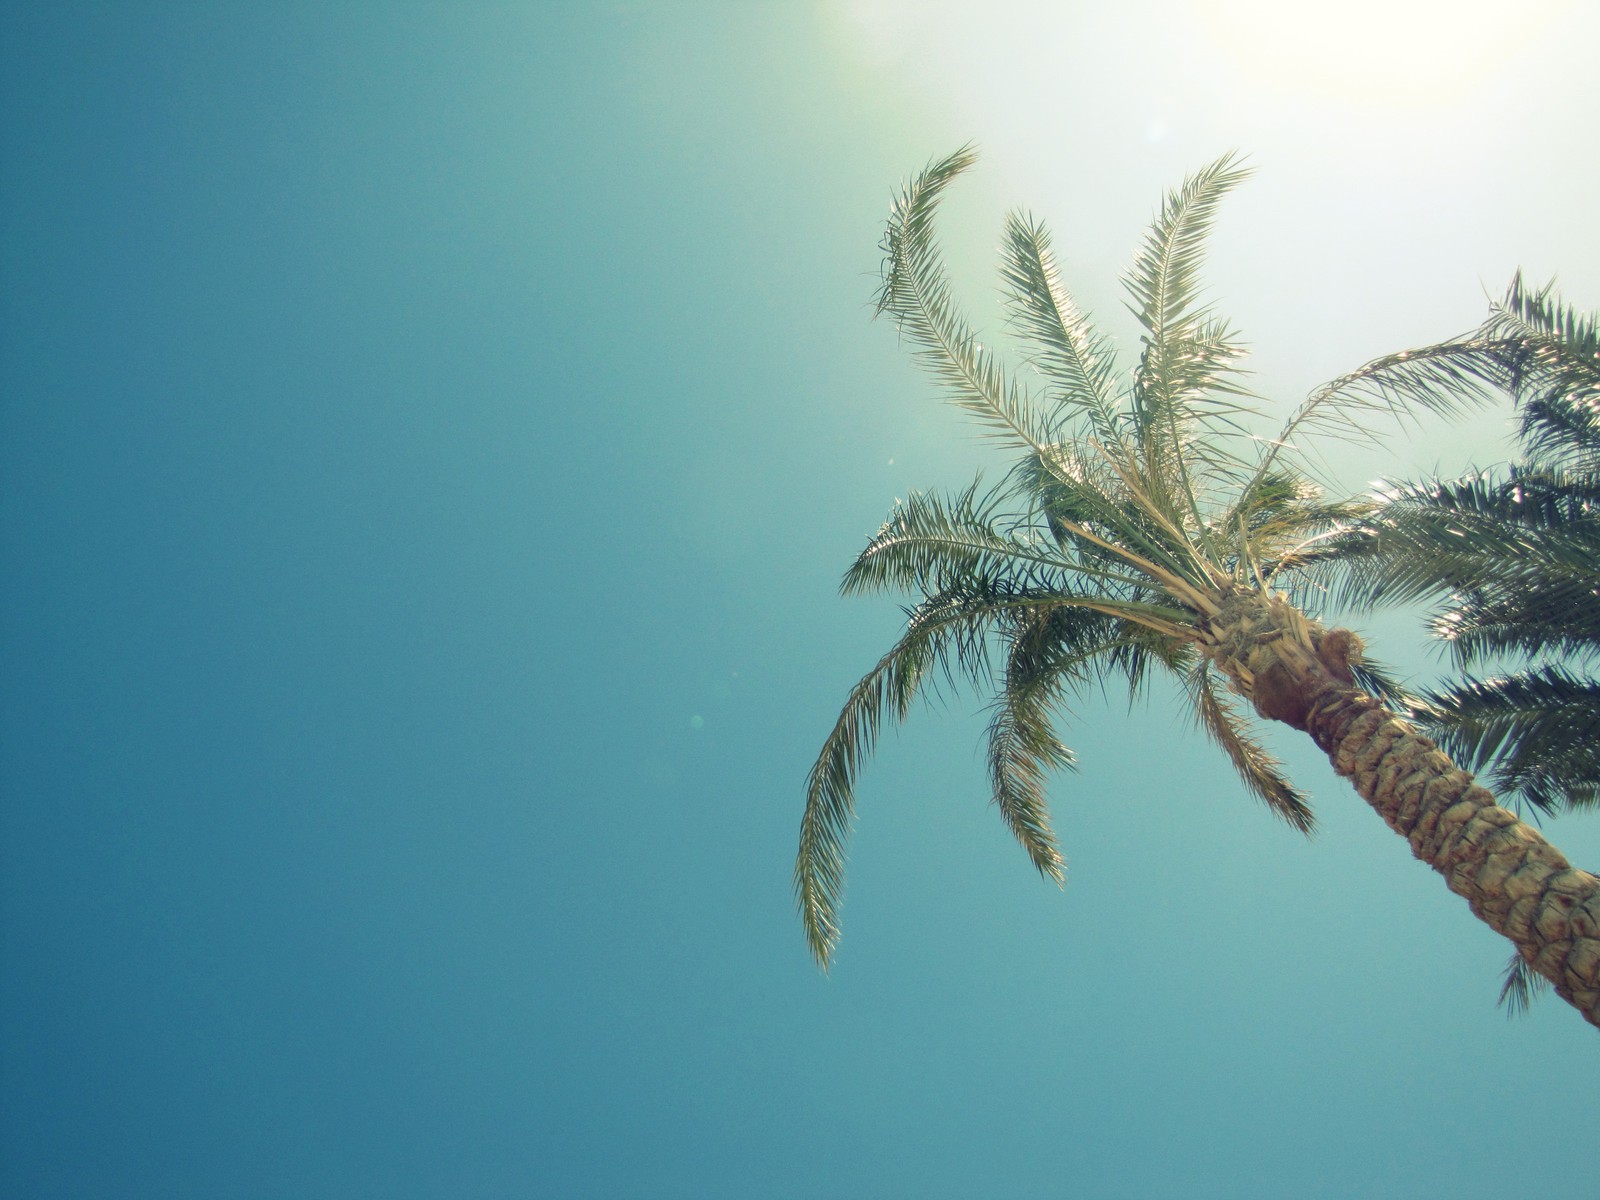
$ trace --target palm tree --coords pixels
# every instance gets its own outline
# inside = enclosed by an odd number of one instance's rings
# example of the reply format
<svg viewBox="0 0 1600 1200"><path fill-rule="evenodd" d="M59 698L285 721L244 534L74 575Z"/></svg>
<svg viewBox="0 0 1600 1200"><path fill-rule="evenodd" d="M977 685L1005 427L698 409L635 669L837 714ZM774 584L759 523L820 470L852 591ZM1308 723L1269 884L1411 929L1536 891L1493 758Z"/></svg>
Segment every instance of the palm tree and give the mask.
<svg viewBox="0 0 1600 1200"><path fill-rule="evenodd" d="M1394 402L1353 376L1315 392L1271 441L1249 436L1250 395L1240 381L1241 346L1228 324L1199 300L1198 269L1220 198L1248 174L1231 154L1201 170L1165 199L1125 281L1144 347L1128 381L1120 379L1110 348L1062 286L1044 226L1022 213L1008 217L1003 240L1003 275L1011 325L1029 343L1038 390L1026 389L954 308L932 229L941 193L975 158L966 148L930 166L902 191L889 217L878 312L891 316L949 395L1021 456L999 486L899 503L844 576L846 594L890 589L914 593L904 634L853 689L810 774L795 874L798 905L812 953L825 968L834 952L856 778L886 718L904 719L923 685L947 673L997 685L987 749L996 807L1039 871L1059 881L1064 871L1043 795L1047 774L1073 760L1052 726L1052 712L1072 694L1116 680L1136 692L1157 674L1173 678L1250 790L1284 821L1309 832L1312 809L1259 741L1249 712L1308 733L1376 811L1591 1022L1600 1025L1600 880L1569 862L1379 698L1391 694L1350 630L1326 628L1273 588L1312 561L1314 541L1365 515L1364 504L1325 500L1295 459L1290 438ZM1422 398L1443 411L1459 401L1441 389Z"/></svg>
<svg viewBox="0 0 1600 1200"><path fill-rule="evenodd" d="M1436 385L1432 364L1448 363L1456 370L1455 389L1508 391L1517 405L1521 461L1503 471L1476 472L1453 479L1401 483L1383 489L1373 512L1324 543L1320 552L1337 578L1339 599L1361 608L1426 599L1436 603L1429 623L1461 673L1451 682L1422 693L1410 703L1410 715L1465 769L1485 774L1497 793L1546 815L1600 804L1600 570L1600 330L1595 317L1579 314L1556 300L1551 287L1529 291L1519 275L1475 334L1387 359L1364 372L1364 386L1388 392L1390 400ZM1525 1007L1536 979L1519 953L1511 961L1502 995L1514 1012ZM1513 668L1485 675L1509 656Z"/></svg>

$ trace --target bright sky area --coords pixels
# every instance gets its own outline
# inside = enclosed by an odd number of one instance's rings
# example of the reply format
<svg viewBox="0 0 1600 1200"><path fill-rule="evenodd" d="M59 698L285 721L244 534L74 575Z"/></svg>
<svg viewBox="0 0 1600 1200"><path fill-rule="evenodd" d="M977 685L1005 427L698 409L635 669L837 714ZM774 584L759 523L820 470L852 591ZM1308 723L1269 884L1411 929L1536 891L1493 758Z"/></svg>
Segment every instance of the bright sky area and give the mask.
<svg viewBox="0 0 1600 1200"><path fill-rule="evenodd" d="M970 138L985 156L951 196L943 238L976 320L995 325L995 247L1006 208L1026 206L1051 224L1069 284L1129 347L1117 280L1163 191L1230 147L1249 153L1259 175L1227 201L1212 247L1213 294L1255 344L1256 385L1282 406L1372 356L1470 329L1519 267L1600 308L1592 4L861 3L814 4L7 4L0 28L0 1192L59 1197L1418 1197L1578 1194L1594 1180L1595 1033L1554 998L1510 1024L1494 1002L1507 950L1289 730L1273 742L1317 799L1323 830L1310 843L1264 814L1169 699L1085 706L1064 722L1083 767L1051 787L1070 874L1064 891L1040 882L987 804L982 698L953 694L886 740L863 780L840 956L827 978L807 958L789 888L805 773L847 690L897 631L894 603L840 600L836 579L896 497L1006 468L870 315L881 225L896 182ZM1347 485L1504 458L1500 414L1331 455ZM1414 616L1365 621L1378 653L1425 678L1437 669ZM1575 816L1545 830L1580 865L1600 866L1600 822Z"/></svg>

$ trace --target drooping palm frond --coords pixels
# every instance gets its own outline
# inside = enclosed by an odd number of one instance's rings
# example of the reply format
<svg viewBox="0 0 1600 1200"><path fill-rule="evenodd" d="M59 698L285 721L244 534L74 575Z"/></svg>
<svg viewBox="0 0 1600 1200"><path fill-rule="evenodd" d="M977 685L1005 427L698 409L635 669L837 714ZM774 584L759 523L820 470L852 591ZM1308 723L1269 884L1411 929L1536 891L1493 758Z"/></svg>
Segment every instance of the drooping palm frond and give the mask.
<svg viewBox="0 0 1600 1200"><path fill-rule="evenodd" d="M1521 407L1523 446L1530 459L1592 470L1600 464L1600 443L1593 435L1600 421L1600 328L1592 314L1584 314L1556 299L1552 285L1530 290L1518 272L1503 299L1492 305L1488 319L1474 332L1432 345L1380 357L1316 389L1288 420L1260 467L1270 471L1279 452L1293 447L1295 438L1307 433L1363 440L1381 436L1385 426L1372 418L1380 414L1402 423L1423 412L1451 418L1510 394ZM1583 439L1575 447L1574 433Z"/></svg>
<svg viewBox="0 0 1600 1200"><path fill-rule="evenodd" d="M1512 375L1503 358L1503 344L1489 338L1476 336L1384 356L1319 387L1295 411L1280 432L1262 466L1272 467L1282 448L1293 447L1295 438L1308 433L1364 441L1384 436L1385 426L1373 417L1386 416L1401 423L1412 420L1419 411L1452 418L1487 403L1508 386Z"/></svg>
<svg viewBox="0 0 1600 1200"><path fill-rule="evenodd" d="M1252 723L1218 692L1207 664L1201 663L1192 670L1185 682L1193 702L1197 721L1206 734L1223 749L1249 791L1263 801L1273 813L1303 833L1310 834L1315 828L1315 817L1304 795L1289 782L1282 772L1281 765L1250 733Z"/></svg>
<svg viewBox="0 0 1600 1200"><path fill-rule="evenodd" d="M1075 757L1054 731L1053 714L1070 691L1082 686L1096 663L1127 638L1127 623L1105 613L1074 607L1030 609L1015 615L1006 634L1009 643L1004 671L988 732L988 758L994 801L1004 821L1042 874L1061 882L1065 866L1051 828L1044 786L1049 772L1075 766Z"/></svg>
<svg viewBox="0 0 1600 1200"><path fill-rule="evenodd" d="M1468 590L1459 593L1455 605L1435 615L1430 622L1431 631L1446 644L1457 667L1466 668L1503 655L1561 655L1569 661L1592 660L1600 651L1600 614L1595 607L1597 596L1595 586L1576 581L1542 581L1536 589L1525 592L1499 588L1484 591Z"/></svg>
<svg viewBox="0 0 1600 1200"><path fill-rule="evenodd" d="M1335 594L1338 602L1364 608L1384 603L1402 603L1465 590L1533 593L1549 587L1600 585L1600 514L1585 505L1563 504L1541 494L1530 482L1469 475L1461 479L1392 485L1379 493L1374 511L1346 530L1308 550L1304 559L1322 561L1339 579Z"/></svg>
<svg viewBox="0 0 1600 1200"><path fill-rule="evenodd" d="M985 635L1003 613L1003 604L980 592L953 591L929 597L910 611L905 633L852 690L809 775L794 880L805 933L814 956L826 966L838 936L837 915L843 892L845 846L853 819L855 782L862 766L871 755L884 719L904 720L929 675L941 671L980 680L985 672Z"/></svg>
<svg viewBox="0 0 1600 1200"><path fill-rule="evenodd" d="M1508 1020L1527 1014L1534 998L1551 988L1550 982L1535 971L1518 953L1513 953L1505 970L1498 1003L1507 1010Z"/></svg>

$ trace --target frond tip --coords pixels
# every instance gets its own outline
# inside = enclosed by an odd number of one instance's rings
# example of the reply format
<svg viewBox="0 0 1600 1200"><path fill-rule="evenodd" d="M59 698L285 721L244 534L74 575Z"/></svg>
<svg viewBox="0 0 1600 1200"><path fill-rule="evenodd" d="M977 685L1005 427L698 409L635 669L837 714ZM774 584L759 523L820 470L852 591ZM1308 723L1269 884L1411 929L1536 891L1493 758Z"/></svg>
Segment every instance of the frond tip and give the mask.
<svg viewBox="0 0 1600 1200"><path fill-rule="evenodd" d="M1187 681L1199 723L1206 733L1225 753L1249 791L1264 802L1272 813L1308 837L1315 830L1315 816L1305 798L1281 773L1282 764L1267 752L1248 732L1250 723L1233 709L1217 692L1206 664L1200 664L1191 674Z"/></svg>
<svg viewBox="0 0 1600 1200"><path fill-rule="evenodd" d="M990 433L1011 445L1039 452L1050 440L1049 430L1028 394L1009 375L996 354L981 343L972 327L954 305L932 224L944 189L977 158L970 146L933 163L904 188L894 203L881 247L884 253L883 280L875 301L877 314L892 317L901 333L911 341L921 362L944 386L948 398L988 426Z"/></svg>
<svg viewBox="0 0 1600 1200"><path fill-rule="evenodd" d="M1535 999L1551 987L1550 982L1535 971L1518 953L1513 953L1504 972L1498 1005L1506 1009L1508 1020L1526 1015Z"/></svg>
<svg viewBox="0 0 1600 1200"><path fill-rule="evenodd" d="M871 753L885 719L904 720L929 675L959 669L971 677L982 673L984 631L1000 613L987 594L954 590L927 598L910 612L906 633L853 688L808 777L807 795L794 874L796 898L809 946L817 962L826 970L838 939L838 915L843 895L846 844L853 821L855 780Z"/></svg>

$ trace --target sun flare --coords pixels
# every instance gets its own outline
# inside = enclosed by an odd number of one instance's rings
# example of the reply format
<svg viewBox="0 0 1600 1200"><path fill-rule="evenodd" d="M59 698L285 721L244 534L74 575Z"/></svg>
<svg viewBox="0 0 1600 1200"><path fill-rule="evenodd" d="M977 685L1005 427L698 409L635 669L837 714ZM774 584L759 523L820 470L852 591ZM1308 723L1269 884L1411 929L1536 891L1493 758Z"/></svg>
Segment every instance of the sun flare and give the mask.
<svg viewBox="0 0 1600 1200"><path fill-rule="evenodd" d="M1206 0L1197 7L1207 30L1251 82L1275 92L1320 97L1372 107L1428 106L1452 102L1492 79L1527 42L1570 9L1570 0L1539 0L1515 7L1479 0L1352 0L1335 7L1272 0Z"/></svg>

